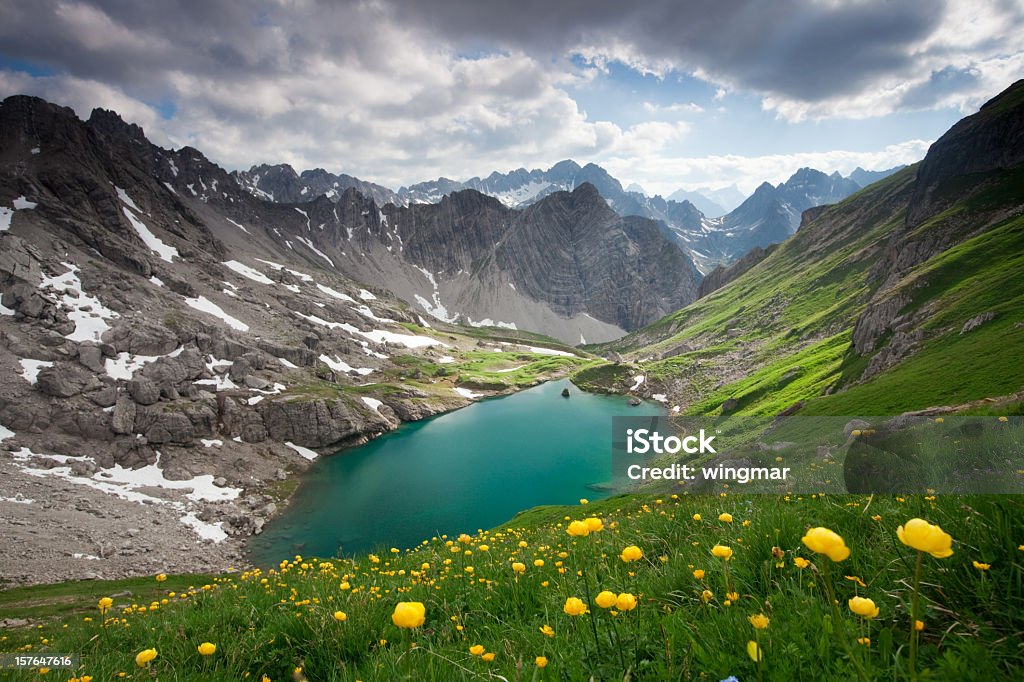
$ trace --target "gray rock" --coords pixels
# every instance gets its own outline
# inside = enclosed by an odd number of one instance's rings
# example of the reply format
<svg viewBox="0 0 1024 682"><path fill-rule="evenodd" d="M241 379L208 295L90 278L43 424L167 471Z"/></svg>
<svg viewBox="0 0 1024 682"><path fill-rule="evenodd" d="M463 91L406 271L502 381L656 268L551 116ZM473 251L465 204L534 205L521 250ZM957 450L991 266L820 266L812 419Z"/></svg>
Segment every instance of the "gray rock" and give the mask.
<svg viewBox="0 0 1024 682"><path fill-rule="evenodd" d="M104 366L102 350L99 346L91 344L81 344L78 349L78 359L81 364L95 373L100 373L104 372L105 366Z"/></svg>
<svg viewBox="0 0 1024 682"><path fill-rule="evenodd" d="M280 442L289 441L302 446L314 448L331 446L360 433L364 425L358 413L351 409L343 400L293 400L291 401L269 401L261 402L263 421L270 438Z"/></svg>
<svg viewBox="0 0 1024 682"><path fill-rule="evenodd" d="M244 384L251 389L264 390L271 386L270 382L253 374L249 374L244 379Z"/></svg>
<svg viewBox="0 0 1024 682"><path fill-rule="evenodd" d="M79 367L65 363L57 363L53 366L40 369L37 381L37 388L45 394L53 397L66 398L80 394L89 386L98 386L99 382Z"/></svg>
<svg viewBox="0 0 1024 682"><path fill-rule="evenodd" d="M129 435L134 433L134 425L137 414L137 407L135 402L127 396L121 396L117 401L114 408L111 425L114 432L118 434Z"/></svg>
<svg viewBox="0 0 1024 682"><path fill-rule="evenodd" d="M110 386L106 386L98 390L88 394L88 398L95 404L103 408L109 407L115 405L117 396L115 387Z"/></svg>
<svg viewBox="0 0 1024 682"><path fill-rule="evenodd" d="M961 335L965 334L975 329L992 320L996 317L996 312L990 311L976 316L965 322L960 332Z"/></svg>
<svg viewBox="0 0 1024 682"><path fill-rule="evenodd" d="M186 444L191 442L195 436L192 424L186 415L179 412L158 412L154 421L144 432L149 443L157 445L168 443ZM150 411L149 416L155 416Z"/></svg>
<svg viewBox="0 0 1024 682"><path fill-rule="evenodd" d="M160 390L154 382L144 377L139 377L128 382L127 389L133 400L140 405L152 405L159 401L160 397Z"/></svg>

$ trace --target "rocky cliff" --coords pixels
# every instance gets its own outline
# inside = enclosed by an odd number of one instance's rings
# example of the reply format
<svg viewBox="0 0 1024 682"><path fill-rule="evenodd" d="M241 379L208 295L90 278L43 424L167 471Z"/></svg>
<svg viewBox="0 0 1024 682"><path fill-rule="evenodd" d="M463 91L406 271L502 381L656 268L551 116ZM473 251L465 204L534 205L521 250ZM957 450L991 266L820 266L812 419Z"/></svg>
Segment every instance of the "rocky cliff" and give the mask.
<svg viewBox="0 0 1024 682"><path fill-rule="evenodd" d="M86 573L104 577L149 571L198 570L240 561L238 539L259 531L280 500L282 481L306 469L315 458L391 430L403 422L468 404L459 373L486 340L520 363L552 361L539 338L506 330L498 338L436 321L431 325L385 290L351 278L344 265L389 253L381 242L399 238L372 200L349 188L346 203L323 198L300 207L259 200L195 149L166 150L149 143L141 129L102 109L83 122L71 110L20 95L0 102L0 412L0 532L7 544L0 566L0 578L45 580ZM512 374L488 375L488 395L516 389ZM34 539L59 532L63 542L42 547ZM376 231L349 234L345 227L357 223ZM517 381L540 380L542 372Z"/></svg>

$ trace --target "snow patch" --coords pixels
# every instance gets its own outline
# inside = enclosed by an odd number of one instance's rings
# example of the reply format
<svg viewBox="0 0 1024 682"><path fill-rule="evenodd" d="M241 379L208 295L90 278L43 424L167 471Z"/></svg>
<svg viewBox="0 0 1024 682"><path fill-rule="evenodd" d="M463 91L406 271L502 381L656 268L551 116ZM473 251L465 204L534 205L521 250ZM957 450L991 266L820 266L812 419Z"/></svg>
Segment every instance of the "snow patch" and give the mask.
<svg viewBox="0 0 1024 682"><path fill-rule="evenodd" d="M662 403L667 403L667 395L665 394L653 394L652 397L655 400Z"/></svg>
<svg viewBox="0 0 1024 682"><path fill-rule="evenodd" d="M251 280L263 284L274 285L275 282L260 272L244 264L234 260L230 260L222 263L222 264L238 274Z"/></svg>
<svg viewBox="0 0 1024 682"><path fill-rule="evenodd" d="M240 229L247 234L251 234L248 229L239 223L229 218L225 217L227 221Z"/></svg>
<svg viewBox="0 0 1024 682"><path fill-rule="evenodd" d="M316 254L324 259L330 264L332 268L335 267L334 261L324 253L315 247L311 240L301 236L297 236L296 238Z"/></svg>
<svg viewBox="0 0 1024 682"><path fill-rule="evenodd" d="M468 399L473 399L483 397L483 394L475 393L468 389L460 387L455 387L454 389L456 393Z"/></svg>
<svg viewBox="0 0 1024 682"><path fill-rule="evenodd" d="M289 441L284 444L306 459L312 461L317 459L319 455L313 450L293 444L293 443Z"/></svg>
<svg viewBox="0 0 1024 682"><path fill-rule="evenodd" d="M280 364L287 368L292 369L298 369L298 366L288 360L284 358L278 358Z"/></svg>
<svg viewBox="0 0 1024 682"><path fill-rule="evenodd" d="M540 347L528 347L529 351L536 354L553 356L576 357L575 354L563 351Z"/></svg>
<svg viewBox="0 0 1024 682"><path fill-rule="evenodd" d="M203 446L207 448L212 447L223 447L223 441L219 439L200 439Z"/></svg>
<svg viewBox="0 0 1024 682"><path fill-rule="evenodd" d="M349 302L355 302L355 299L347 295L324 285L317 283L316 286L320 291L336 299Z"/></svg>
<svg viewBox="0 0 1024 682"><path fill-rule="evenodd" d="M630 390L633 391L637 390L645 381L645 375L638 375L633 378L634 383Z"/></svg>
<svg viewBox="0 0 1024 682"><path fill-rule="evenodd" d="M383 405L382 401L375 399L367 397L362 397L361 400L370 408L375 411L379 412L379 408Z"/></svg>
<svg viewBox="0 0 1024 682"><path fill-rule="evenodd" d="M249 326L228 314L216 304L208 299L204 296L200 296L196 298L186 298L185 301L188 306L219 318L232 328L239 331L248 331Z"/></svg>
<svg viewBox="0 0 1024 682"><path fill-rule="evenodd" d="M54 362L30 359L21 359L20 362L22 369L21 377L31 384L36 384L38 375L41 369L45 367L52 367Z"/></svg>
<svg viewBox="0 0 1024 682"><path fill-rule="evenodd" d="M361 375L367 375L375 371L371 368L354 368L346 363L337 356L333 359L325 354L321 354L318 358L334 371L339 372L350 372L354 371Z"/></svg>
<svg viewBox="0 0 1024 682"><path fill-rule="evenodd" d="M171 263L174 257L179 256L178 252L176 248L165 243L161 240L153 233L149 229L126 205L122 209L143 243L159 256L164 261Z"/></svg>
<svg viewBox="0 0 1024 682"><path fill-rule="evenodd" d="M372 300L376 300L377 297L373 294L365 289L360 289L359 294L360 299L368 301Z"/></svg>
<svg viewBox="0 0 1024 682"><path fill-rule="evenodd" d="M104 320L119 317L117 313L104 306L98 299L83 292L81 282L77 274L79 268L73 264L62 261L62 265L68 268L68 272L55 277L44 276L39 286L40 290L51 289L64 293L61 297L50 296L60 307L69 309L68 318L76 324L75 331L65 337L75 342L90 341L99 341L103 333L111 328Z"/></svg>

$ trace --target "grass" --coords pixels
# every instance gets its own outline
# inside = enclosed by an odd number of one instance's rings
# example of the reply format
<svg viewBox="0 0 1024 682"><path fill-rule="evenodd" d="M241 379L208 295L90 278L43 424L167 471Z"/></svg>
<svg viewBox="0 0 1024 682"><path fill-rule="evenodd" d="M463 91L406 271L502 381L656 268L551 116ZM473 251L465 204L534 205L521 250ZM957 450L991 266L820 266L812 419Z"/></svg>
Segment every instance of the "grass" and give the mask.
<svg viewBox="0 0 1024 682"><path fill-rule="evenodd" d="M80 653L84 673L105 680L124 672L129 679L208 680L308 680L599 679L754 679L759 673L745 650L756 634L747 617L764 613L771 623L758 633L765 679L856 679L858 665L872 678L906 678L910 591L915 553L896 539L896 526L916 516L938 524L956 539L952 558L924 560L922 634L917 666L924 679L1009 679L1024 669L1024 586L1024 511L1018 498L974 497L686 496L621 496L581 507L545 507L521 514L503 527L464 539L436 538L409 552L383 553L354 560L293 558L272 569L210 577L172 576L163 584L151 579L22 588L0 593L0 617L30 613L40 626L6 631L3 647L12 651ZM801 537L811 526L825 526L841 534L852 553L838 565L802 546ZM391 614L399 600L423 602L427 618L421 628L402 630L392 623ZM598 607L593 599L602 590L636 595L637 608L622 612ZM605 529L577 539L566 534L566 519L601 518ZM856 595L873 598L881 613L869 622L850 612L846 601ZM100 598L128 589L133 594L116 597L105 627L95 605ZM590 613L572 617L562 611L569 596L589 603ZM134 654L151 646L159 652L147 671L135 666ZM729 545L735 554L727 564L709 553L713 544ZM627 564L618 557L627 545L639 546L644 558ZM217 644L217 653L204 659L195 648L204 641ZM823 589L827 580L841 607L834 612ZM495 655L490 662L469 652L476 644ZM793 565L796 556L814 562L804 570ZM987 572L972 567L974 560L992 565ZM546 669L535 666L537 655L549 659ZM717 520L722 511L733 515L731 524ZM525 565L521 576L512 569L513 561Z"/></svg>

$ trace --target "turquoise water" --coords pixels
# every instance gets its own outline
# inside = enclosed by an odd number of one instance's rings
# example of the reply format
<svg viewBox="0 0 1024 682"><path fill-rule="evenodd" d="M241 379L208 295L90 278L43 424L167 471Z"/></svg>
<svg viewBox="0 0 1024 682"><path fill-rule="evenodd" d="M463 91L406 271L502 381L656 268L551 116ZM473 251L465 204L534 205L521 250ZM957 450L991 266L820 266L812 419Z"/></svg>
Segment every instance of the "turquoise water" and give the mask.
<svg viewBox="0 0 1024 682"><path fill-rule="evenodd" d="M483 401L454 412L404 426L363 446L318 460L310 469L288 508L249 543L253 562L267 567L297 553L309 556L329 556L362 552L383 546L410 547L435 535L477 531L501 524L520 511L537 505L578 503L579 498L599 499L607 494L590 487L610 480L612 416L660 415L665 411L656 403L630 407L624 397L585 394L564 380L547 383L507 397ZM567 400L559 394L567 386L573 394Z"/></svg>

